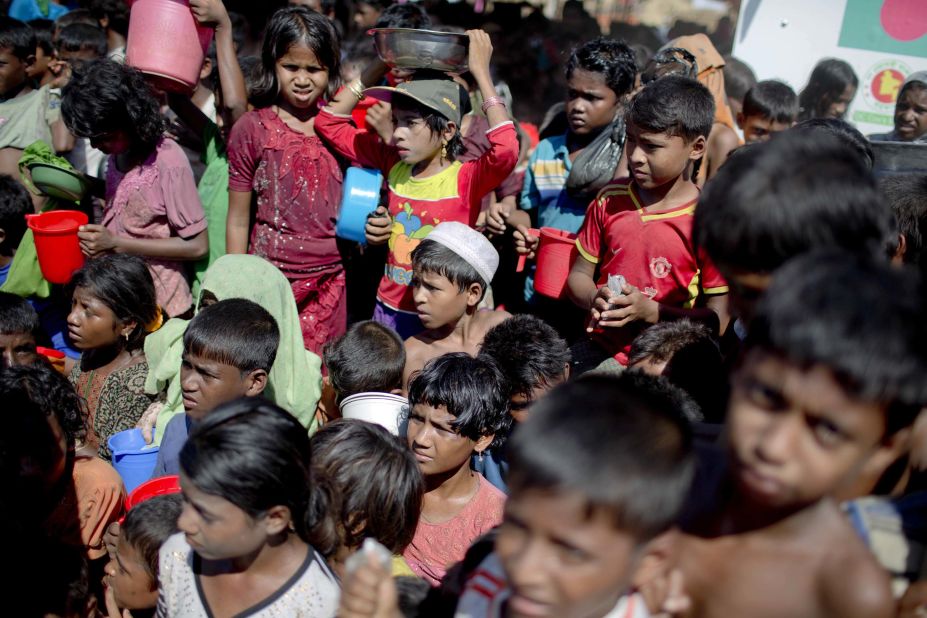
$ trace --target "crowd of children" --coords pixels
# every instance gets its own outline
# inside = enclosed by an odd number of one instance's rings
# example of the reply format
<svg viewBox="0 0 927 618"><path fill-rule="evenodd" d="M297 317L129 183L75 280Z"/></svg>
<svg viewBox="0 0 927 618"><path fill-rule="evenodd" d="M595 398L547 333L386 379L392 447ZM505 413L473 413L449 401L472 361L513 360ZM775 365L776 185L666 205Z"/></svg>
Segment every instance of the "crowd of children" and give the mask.
<svg viewBox="0 0 927 618"><path fill-rule="evenodd" d="M290 2L261 23L228 11L221 0L188 0L193 19L216 33L191 94L167 93L126 61L129 2L83 0L74 8L49 0L14 0L0 22L0 398L7 423L0 435L0 479L12 500L0 517L18 564L3 581L11 615L125 618L219 616L553 618L772 616L913 618L927 614L924 410L927 405L927 248L927 170L896 176L882 170L870 142L921 144L927 140L927 71L900 80L892 131L867 137L843 120L860 84L850 65L836 58L819 61L800 93L778 80L757 80L749 66L719 52L728 41L676 29L664 38L629 26L603 38L577 1L567 1L559 35L535 12L517 34L501 33L497 22L435 6L379 0ZM365 34L372 27L439 29L467 39L467 64L460 74L386 65ZM28 214L80 209L89 220L76 231L84 263L64 285L46 282ZM383 183L359 244L335 235L350 167L379 171ZM81 200L47 196L32 182L29 167L38 161L80 171L91 189ZM157 453L137 490L113 442L134 431ZM559 297L550 293L539 257L554 235L571 251ZM534 65L518 67L500 41L535 49ZM526 72L536 71L536 101L520 101ZM543 121L529 109L549 105Z"/></svg>

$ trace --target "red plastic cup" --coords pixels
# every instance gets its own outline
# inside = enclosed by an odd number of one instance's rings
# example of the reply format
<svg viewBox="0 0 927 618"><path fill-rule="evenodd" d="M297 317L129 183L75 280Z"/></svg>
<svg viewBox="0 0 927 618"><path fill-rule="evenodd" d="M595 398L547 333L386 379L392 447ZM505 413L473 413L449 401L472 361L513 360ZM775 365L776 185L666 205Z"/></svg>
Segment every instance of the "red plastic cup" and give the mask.
<svg viewBox="0 0 927 618"><path fill-rule="evenodd" d="M74 272L83 266L85 259L80 249L77 233L79 226L89 223L86 213L73 210L56 210L43 213L26 215L27 225L33 232L36 251L41 271L45 279L51 283L62 284L69 282Z"/></svg>
<svg viewBox="0 0 927 618"><path fill-rule="evenodd" d="M578 253L575 243L576 234L544 226L540 231L540 242L537 254L537 263L534 281L534 289L540 294L555 299L561 299L564 295L569 274L573 263Z"/></svg>

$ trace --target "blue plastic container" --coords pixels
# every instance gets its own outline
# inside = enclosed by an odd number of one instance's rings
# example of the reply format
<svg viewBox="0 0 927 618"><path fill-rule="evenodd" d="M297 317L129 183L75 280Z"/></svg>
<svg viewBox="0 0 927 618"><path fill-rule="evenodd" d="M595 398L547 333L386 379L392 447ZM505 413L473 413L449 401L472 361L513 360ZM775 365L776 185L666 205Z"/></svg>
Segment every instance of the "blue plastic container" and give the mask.
<svg viewBox="0 0 927 618"><path fill-rule="evenodd" d="M348 169L344 179L342 203L336 227L336 235L342 238L354 241L362 244L366 244L365 229L368 216L376 209L379 203L383 176L379 171L371 169L353 167Z"/></svg>
<svg viewBox="0 0 927 618"><path fill-rule="evenodd" d="M157 445L149 445L145 442L140 429L131 429L114 434L107 442L112 453L112 464L123 480L127 493L131 493L136 487L150 479L156 465L159 449Z"/></svg>

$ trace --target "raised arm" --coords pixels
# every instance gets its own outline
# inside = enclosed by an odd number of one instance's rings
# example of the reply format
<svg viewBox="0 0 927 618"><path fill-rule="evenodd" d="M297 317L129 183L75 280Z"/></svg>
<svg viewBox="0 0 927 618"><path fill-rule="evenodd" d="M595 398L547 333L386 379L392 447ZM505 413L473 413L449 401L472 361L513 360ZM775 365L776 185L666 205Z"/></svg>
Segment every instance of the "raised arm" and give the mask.
<svg viewBox="0 0 927 618"><path fill-rule="evenodd" d="M484 103L484 109L490 127L495 127L511 119L505 106L499 98L493 83L490 70L490 62L493 50L489 35L484 30L468 30L467 34L470 40L469 47L469 69L475 80L482 96Z"/></svg>

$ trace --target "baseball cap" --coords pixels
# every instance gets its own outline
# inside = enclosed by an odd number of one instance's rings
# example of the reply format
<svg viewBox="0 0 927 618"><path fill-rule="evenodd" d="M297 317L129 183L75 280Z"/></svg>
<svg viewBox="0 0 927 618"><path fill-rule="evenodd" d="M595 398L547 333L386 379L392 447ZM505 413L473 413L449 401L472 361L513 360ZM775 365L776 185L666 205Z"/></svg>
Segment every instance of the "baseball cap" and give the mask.
<svg viewBox="0 0 927 618"><path fill-rule="evenodd" d="M461 119L460 104L460 86L452 80L434 79L424 79L401 82L394 87L380 86L368 88L363 91L365 95L384 101L389 102L395 94L408 97L423 106L436 112L456 124L459 128Z"/></svg>

